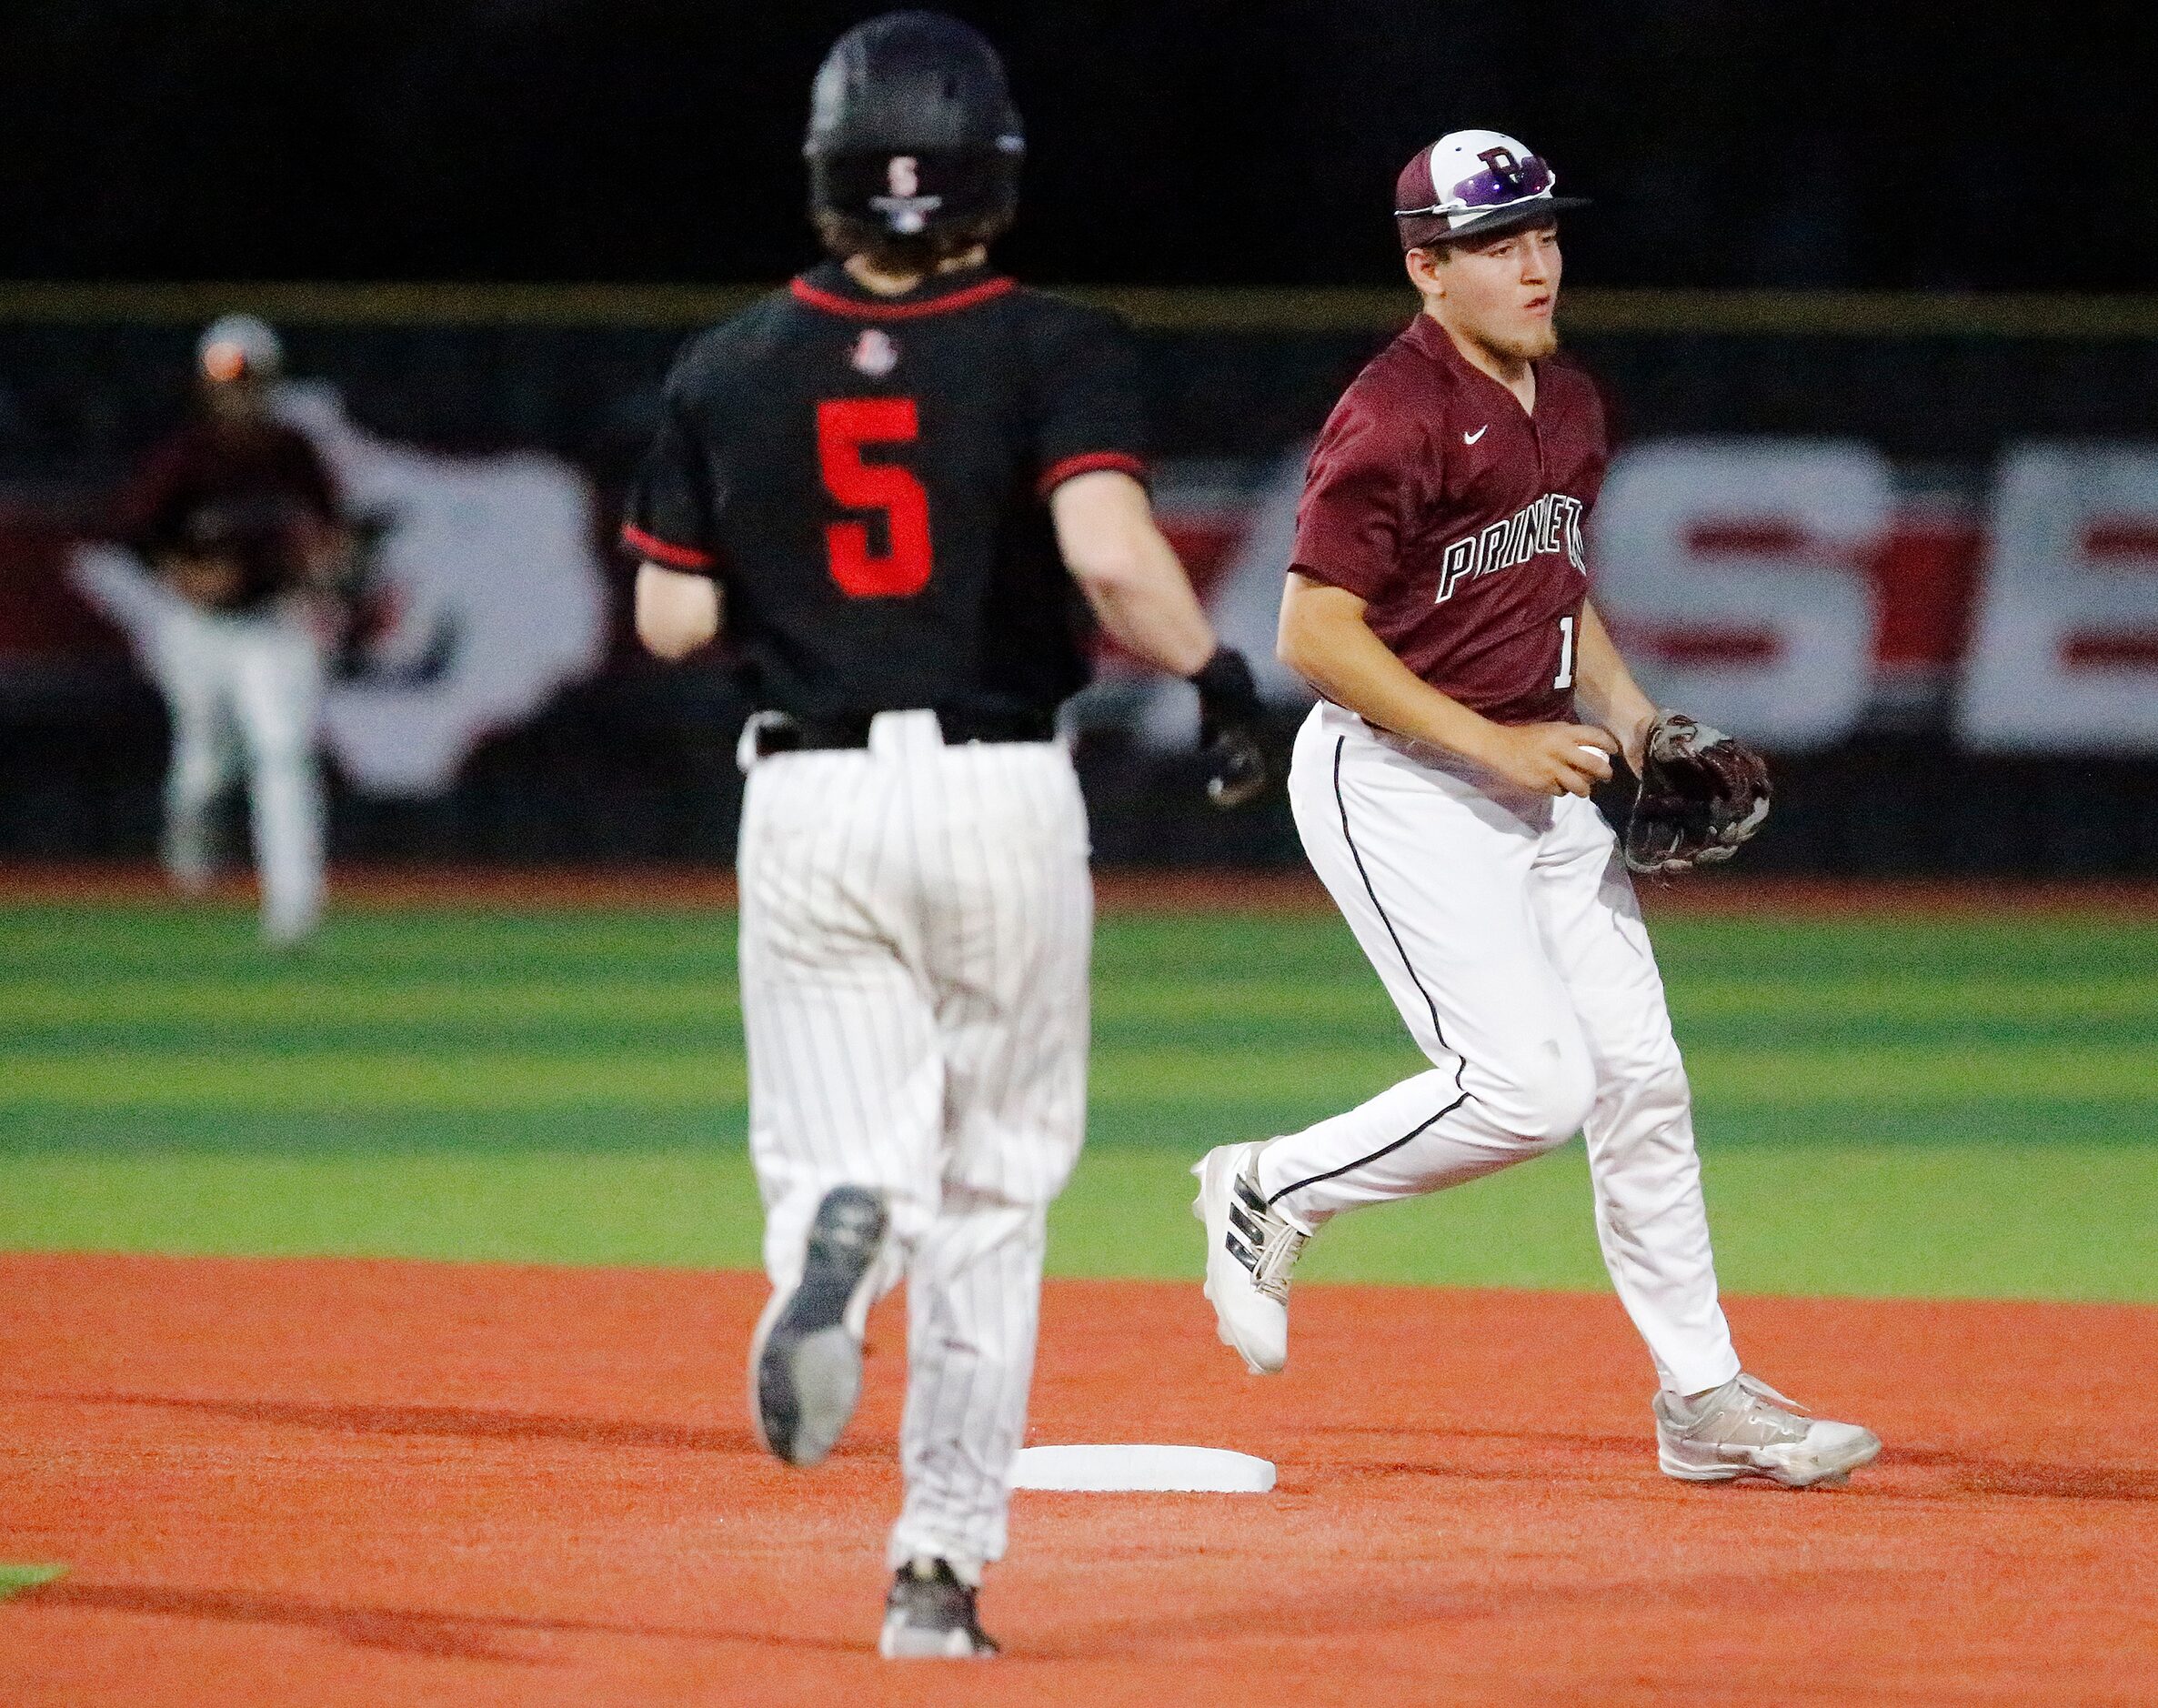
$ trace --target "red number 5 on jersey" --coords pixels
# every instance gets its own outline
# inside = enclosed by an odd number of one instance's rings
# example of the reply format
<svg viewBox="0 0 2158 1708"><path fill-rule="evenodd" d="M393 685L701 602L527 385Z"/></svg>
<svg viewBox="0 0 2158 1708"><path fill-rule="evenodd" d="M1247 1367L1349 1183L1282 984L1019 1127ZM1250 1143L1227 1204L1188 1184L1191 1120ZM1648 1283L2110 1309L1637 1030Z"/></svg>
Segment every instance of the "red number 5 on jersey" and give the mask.
<svg viewBox="0 0 2158 1708"><path fill-rule="evenodd" d="M918 437L918 408L913 398L826 400L818 404L818 449L822 482L834 501L848 509L883 512L888 548L881 556L870 552L868 525L859 521L831 522L825 530L829 572L843 592L855 598L905 597L918 593L928 580L933 562L927 491L909 470L891 464L864 462L861 449L867 445L911 443Z"/></svg>

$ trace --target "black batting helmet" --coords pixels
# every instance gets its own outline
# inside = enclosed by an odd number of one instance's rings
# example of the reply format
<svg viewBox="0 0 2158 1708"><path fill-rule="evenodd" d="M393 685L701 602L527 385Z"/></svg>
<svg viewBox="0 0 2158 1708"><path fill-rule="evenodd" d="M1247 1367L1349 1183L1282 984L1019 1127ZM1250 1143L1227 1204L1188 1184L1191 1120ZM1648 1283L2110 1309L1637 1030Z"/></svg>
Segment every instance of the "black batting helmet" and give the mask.
<svg viewBox="0 0 2158 1708"><path fill-rule="evenodd" d="M1024 138L999 55L978 30L933 11L902 11L881 15L849 30L829 51L814 80L804 153L809 166L811 214L880 242L980 241L1006 226L1014 214Z"/></svg>

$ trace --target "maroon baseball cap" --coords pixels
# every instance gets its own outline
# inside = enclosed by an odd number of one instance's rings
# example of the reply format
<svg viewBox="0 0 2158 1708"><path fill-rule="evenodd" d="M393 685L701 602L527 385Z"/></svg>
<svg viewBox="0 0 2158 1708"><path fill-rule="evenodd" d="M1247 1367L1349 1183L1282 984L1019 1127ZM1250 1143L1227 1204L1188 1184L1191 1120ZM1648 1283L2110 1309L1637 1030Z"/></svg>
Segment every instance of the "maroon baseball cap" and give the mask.
<svg viewBox="0 0 2158 1708"><path fill-rule="evenodd" d="M1395 217L1404 250L1478 236L1490 236L1547 222L1561 211L1589 206L1586 198L1555 196L1556 176L1547 163L1514 138L1492 130L1470 129L1450 133L1411 158L1397 178Z"/></svg>

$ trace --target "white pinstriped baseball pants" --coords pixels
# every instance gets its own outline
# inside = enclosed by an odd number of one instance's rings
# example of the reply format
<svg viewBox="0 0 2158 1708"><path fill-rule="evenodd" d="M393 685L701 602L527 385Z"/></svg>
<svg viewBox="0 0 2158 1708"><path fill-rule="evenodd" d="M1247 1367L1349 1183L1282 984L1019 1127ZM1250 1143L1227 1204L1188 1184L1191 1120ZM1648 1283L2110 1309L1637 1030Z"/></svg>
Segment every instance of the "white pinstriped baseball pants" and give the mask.
<svg viewBox="0 0 2158 1708"><path fill-rule="evenodd" d="M1588 799L1523 795L1440 766L1430 750L1376 735L1355 715L1321 702L1300 731L1289 781L1302 845L1432 1067L1345 1113L1269 1144L1259 1161L1260 1189L1293 1221L1310 1230L1342 1210L1442 1190L1541 1153L1585 1132L1601 1251L1621 1301L1646 1341L1664 1387L1686 1394L1722 1384L1740 1369L1718 1296L1686 1081L1651 944L1610 826Z"/></svg>
<svg viewBox="0 0 2158 1708"><path fill-rule="evenodd" d="M1092 900L1085 809L1066 749L1049 742L944 745L931 713L887 712L875 718L868 749L778 754L750 768L740 839L741 978L750 1080L749 1143L766 1209L765 1261L777 1291L798 1280L814 1209L833 1186L858 1184L885 1195L894 1235L879 1290L908 1281L909 1377L900 1442L906 1500L889 1547L894 1565L918 1554L947 1558L964 1575L1003 1554L1013 1457L1021 1442L1037 1333L1046 1207L1065 1184L1084 1138Z"/></svg>

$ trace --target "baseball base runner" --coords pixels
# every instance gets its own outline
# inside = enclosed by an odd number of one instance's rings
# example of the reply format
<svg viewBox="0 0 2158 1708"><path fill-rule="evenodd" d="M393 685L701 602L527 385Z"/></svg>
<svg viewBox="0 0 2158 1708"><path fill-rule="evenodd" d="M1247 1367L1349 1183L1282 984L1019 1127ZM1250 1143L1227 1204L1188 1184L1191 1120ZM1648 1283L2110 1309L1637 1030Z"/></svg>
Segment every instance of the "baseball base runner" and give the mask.
<svg viewBox="0 0 2158 1708"><path fill-rule="evenodd" d="M1021 133L994 49L966 25L918 11L877 17L840 39L815 81L808 140L814 215L831 259L688 347L667 383L661 427L633 493L623 538L638 556L637 628L652 650L676 658L725 631L758 713L742 738L748 779L738 867L751 1151L766 1207L765 1257L773 1290L751 1352L752 1412L764 1442L788 1463L812 1465L831 1449L857 1403L864 1319L878 1294L908 1280L908 1388L900 1436L905 1485L880 1648L888 1658L990 1656L975 1599L986 1566L1000 1556L1035 1350L1046 1211L1075 1163L1084 1130L1091 899L1086 813L1056 712L1087 679L1086 608L1126 648L1198 687L1214 799L1232 804L1263 782L1249 667L1218 642L1151 513L1144 486L1137 357L1114 318L1029 291L988 268L985 247L1013 215Z"/></svg>

